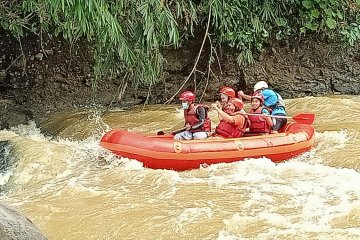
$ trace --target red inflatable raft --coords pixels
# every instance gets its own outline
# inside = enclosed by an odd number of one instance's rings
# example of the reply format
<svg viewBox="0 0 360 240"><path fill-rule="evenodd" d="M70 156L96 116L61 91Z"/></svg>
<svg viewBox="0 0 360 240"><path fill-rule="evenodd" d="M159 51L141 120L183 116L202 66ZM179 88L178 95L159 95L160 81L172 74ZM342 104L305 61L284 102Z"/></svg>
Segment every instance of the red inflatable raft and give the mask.
<svg viewBox="0 0 360 240"><path fill-rule="evenodd" d="M102 137L100 145L118 155L124 157L137 160L143 163L145 167L156 169L170 169L179 171L198 168L203 164L227 163L242 160L246 158L255 158L266 157L275 162L283 161L309 150L312 146L314 141L314 129L312 125L300 123L289 123L283 129L281 133L256 136L247 136L239 138L222 139L212 138L201 140L174 141L172 135L156 136L147 136L136 133L123 130L111 130Z"/></svg>

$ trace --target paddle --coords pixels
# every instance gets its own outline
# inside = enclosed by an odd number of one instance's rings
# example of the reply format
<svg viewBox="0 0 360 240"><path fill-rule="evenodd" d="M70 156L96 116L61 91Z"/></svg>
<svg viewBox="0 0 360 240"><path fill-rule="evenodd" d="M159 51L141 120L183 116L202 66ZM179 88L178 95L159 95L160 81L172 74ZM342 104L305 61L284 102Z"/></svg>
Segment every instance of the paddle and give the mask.
<svg viewBox="0 0 360 240"><path fill-rule="evenodd" d="M176 135L178 133L182 132L186 130L186 127L179 129L170 133L172 135ZM162 131L158 131L157 134L158 135L165 135L165 133L162 129Z"/></svg>
<svg viewBox="0 0 360 240"><path fill-rule="evenodd" d="M259 115L264 117L279 118L291 119L299 123L305 124L309 124L309 125L313 124L315 117L315 115L311 113L301 113L294 116L293 117L289 116L270 115L255 114L251 114L247 113L242 115L256 116L260 116Z"/></svg>

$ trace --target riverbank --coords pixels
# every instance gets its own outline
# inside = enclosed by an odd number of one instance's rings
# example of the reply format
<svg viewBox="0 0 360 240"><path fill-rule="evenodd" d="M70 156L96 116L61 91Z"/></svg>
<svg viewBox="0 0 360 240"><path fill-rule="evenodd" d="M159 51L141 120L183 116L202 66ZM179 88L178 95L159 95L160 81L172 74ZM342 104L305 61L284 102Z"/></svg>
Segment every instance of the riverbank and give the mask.
<svg viewBox="0 0 360 240"><path fill-rule="evenodd" d="M151 103L163 103L174 95L193 68L195 59L201 44L201 38L191 40L179 49L172 49L162 50L166 60L163 72L157 85L150 88L146 86L133 85L131 79L124 85L122 72L111 79L103 80L98 83L97 90L93 92L92 83L94 78L93 71L93 50L85 43L79 42L72 45L62 39L47 36L40 41L39 36L30 36L22 40L21 47L17 40L3 32L0 35L0 119L2 128L6 128L33 120L37 122L56 112L65 110L98 106L107 107L128 107L146 102ZM265 80L286 98L290 98L331 94L360 94L360 48L344 49L316 40L301 40L293 43L279 43L267 46L266 50L257 56L255 64L247 68L240 68L236 62L236 55L229 49L222 49L218 51L219 61L214 61L212 68L214 75L210 76L208 85L205 74L210 50L205 44L203 53L197 66L196 79L190 78L184 89L197 89L197 94L201 95L206 86L203 100L212 101L216 99L216 94L219 88L225 84L250 93L254 83L259 80ZM124 94L120 92L125 89Z"/></svg>

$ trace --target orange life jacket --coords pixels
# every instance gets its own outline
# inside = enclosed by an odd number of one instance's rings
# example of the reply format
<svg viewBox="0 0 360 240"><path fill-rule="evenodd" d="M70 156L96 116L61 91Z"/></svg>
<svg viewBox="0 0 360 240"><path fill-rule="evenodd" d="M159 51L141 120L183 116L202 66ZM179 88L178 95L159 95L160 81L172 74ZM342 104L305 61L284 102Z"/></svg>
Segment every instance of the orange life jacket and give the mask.
<svg viewBox="0 0 360 240"><path fill-rule="evenodd" d="M190 124L190 126L194 126L200 122L199 117L197 113L197 109L200 105L201 106L205 109L205 120L204 125L197 129L192 129L188 131L193 132L206 132L211 131L211 121L208 116L208 112L209 108L208 106L200 104L196 104L193 108L189 109L184 109L184 112L185 124Z"/></svg>
<svg viewBox="0 0 360 240"><path fill-rule="evenodd" d="M271 128L264 117L260 116L248 116L249 119L251 124L250 125L249 129L251 133L269 133L271 132ZM262 109L263 111L264 107L260 107L254 111L252 108L249 113L254 114L262 114Z"/></svg>
<svg viewBox="0 0 360 240"><path fill-rule="evenodd" d="M238 126L234 124L230 123L227 122L222 119L219 124L216 128L215 132L221 136L225 137L226 138L238 138L244 135L244 133L246 129L247 124L246 118L240 113L242 112L235 112L228 115L234 116L237 115L241 115L245 118L244 119L242 126Z"/></svg>

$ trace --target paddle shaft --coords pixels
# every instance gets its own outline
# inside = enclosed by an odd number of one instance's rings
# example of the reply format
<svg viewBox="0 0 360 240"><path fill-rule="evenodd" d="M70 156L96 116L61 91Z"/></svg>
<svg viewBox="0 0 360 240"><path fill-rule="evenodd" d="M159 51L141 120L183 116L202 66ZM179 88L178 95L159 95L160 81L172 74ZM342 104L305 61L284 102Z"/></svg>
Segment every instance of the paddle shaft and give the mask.
<svg viewBox="0 0 360 240"><path fill-rule="evenodd" d="M256 116L267 117L276 118L291 119L294 117L289 116L273 115L257 114L253 114L247 113L245 114L245 113L241 115Z"/></svg>
<svg viewBox="0 0 360 240"><path fill-rule="evenodd" d="M315 115L311 113L301 113L294 116L290 116L272 115L254 114L243 114L245 115L256 116L267 117L276 118L291 119L299 123L308 124L313 124L315 117Z"/></svg>
<svg viewBox="0 0 360 240"><path fill-rule="evenodd" d="M186 130L186 127L179 129L174 131L169 134L173 135L177 135L175 134L182 132ZM157 134L158 135L165 135L165 133L162 129L162 131L158 131Z"/></svg>
<svg viewBox="0 0 360 240"><path fill-rule="evenodd" d="M173 135L174 135L181 132L185 131L187 128L185 127L180 129L179 129L170 133Z"/></svg>

